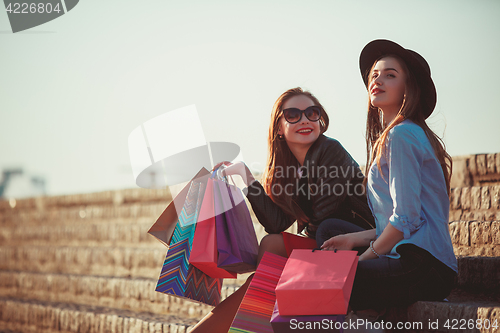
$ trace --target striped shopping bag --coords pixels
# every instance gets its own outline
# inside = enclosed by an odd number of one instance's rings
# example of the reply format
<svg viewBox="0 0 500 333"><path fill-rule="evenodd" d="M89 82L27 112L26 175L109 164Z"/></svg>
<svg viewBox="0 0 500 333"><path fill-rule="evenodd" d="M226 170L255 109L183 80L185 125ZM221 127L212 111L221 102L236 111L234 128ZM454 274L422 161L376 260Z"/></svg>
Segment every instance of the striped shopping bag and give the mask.
<svg viewBox="0 0 500 333"><path fill-rule="evenodd" d="M220 301L220 293L222 285L222 279L212 278L207 275L189 263L190 253L191 252L198 214L200 210L206 186L206 182L192 181L174 230L156 288L156 291L190 299L211 305L217 305Z"/></svg>
<svg viewBox="0 0 500 333"><path fill-rule="evenodd" d="M261 260L254 276L238 310L228 333L273 333L273 329L270 322L276 300L275 289L287 260L286 258L267 252L266 251Z"/></svg>

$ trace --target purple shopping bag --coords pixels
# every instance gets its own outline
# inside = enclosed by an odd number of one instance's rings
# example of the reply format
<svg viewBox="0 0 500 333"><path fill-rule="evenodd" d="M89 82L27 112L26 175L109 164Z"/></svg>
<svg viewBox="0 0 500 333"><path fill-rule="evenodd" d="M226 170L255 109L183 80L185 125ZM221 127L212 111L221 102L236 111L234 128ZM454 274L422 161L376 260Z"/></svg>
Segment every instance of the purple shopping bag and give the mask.
<svg viewBox="0 0 500 333"><path fill-rule="evenodd" d="M239 189L220 180L214 180L214 199L218 257L217 266L232 272L243 273L255 271L258 252L258 242L248 208L244 200L243 195Z"/></svg>

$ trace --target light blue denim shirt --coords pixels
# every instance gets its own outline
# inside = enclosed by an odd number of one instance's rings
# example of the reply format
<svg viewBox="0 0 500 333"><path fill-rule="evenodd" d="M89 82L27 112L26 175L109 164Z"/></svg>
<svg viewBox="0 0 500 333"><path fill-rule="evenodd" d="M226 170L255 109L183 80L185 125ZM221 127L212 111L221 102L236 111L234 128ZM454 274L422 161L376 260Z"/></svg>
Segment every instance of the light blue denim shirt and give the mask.
<svg viewBox="0 0 500 333"><path fill-rule="evenodd" d="M389 223L404 234L404 239L397 243L386 257L400 258L396 250L400 244L411 243L426 250L439 260L457 272L457 261L453 251L448 225L449 213L449 198L444 177L441 166L425 133L422 128L409 120L405 120L390 131L386 143L386 156L382 155L380 162L382 172L381 176L375 161L371 166L368 177L367 187L368 191L368 202L376 221L376 233L378 237Z"/></svg>

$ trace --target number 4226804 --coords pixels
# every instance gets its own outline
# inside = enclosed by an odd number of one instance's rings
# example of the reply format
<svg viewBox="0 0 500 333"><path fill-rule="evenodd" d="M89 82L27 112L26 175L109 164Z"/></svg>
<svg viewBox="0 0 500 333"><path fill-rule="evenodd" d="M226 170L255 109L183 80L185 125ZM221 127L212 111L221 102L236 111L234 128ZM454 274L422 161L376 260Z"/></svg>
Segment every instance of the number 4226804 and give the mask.
<svg viewBox="0 0 500 333"><path fill-rule="evenodd" d="M43 3L32 3L31 4L25 3L9 3L7 7L6 6L6 11L11 14L25 14L32 13L30 14L40 13L38 14L46 13L51 14L49 13L55 12L60 13L61 11L59 2L54 6L50 3Z"/></svg>

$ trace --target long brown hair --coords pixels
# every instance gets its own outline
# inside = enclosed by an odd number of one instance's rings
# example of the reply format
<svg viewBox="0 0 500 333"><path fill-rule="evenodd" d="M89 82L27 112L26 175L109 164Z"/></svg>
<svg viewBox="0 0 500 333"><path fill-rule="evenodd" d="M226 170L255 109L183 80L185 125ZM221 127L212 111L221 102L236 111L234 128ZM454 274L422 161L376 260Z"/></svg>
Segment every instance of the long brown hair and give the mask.
<svg viewBox="0 0 500 333"><path fill-rule="evenodd" d="M273 201L282 208L285 213L297 219L303 225L309 221L306 215L294 199L296 196L287 195L284 190L287 185L287 192L290 193L290 186L294 193L296 193L295 188L298 179L297 170L300 166L298 161L290 150L284 138L280 138L278 134L280 127L280 122L283 115L283 106L286 101L295 96L303 95L311 99L315 105L321 108L320 128L321 134L327 130L329 125L329 119L324 109L317 98L309 92L298 87L285 91L276 101L272 109L268 140L268 154L267 167L264 172L262 181L264 189Z"/></svg>
<svg viewBox="0 0 500 333"><path fill-rule="evenodd" d="M367 161L365 175L368 175L369 169L375 159L379 170L381 173L380 159L382 155L386 153L385 143L390 130L406 119L410 119L423 129L432 146L443 172L447 188L448 194L450 194L450 182L452 171L452 160L450 155L446 152L445 145L442 139L433 132L428 126L423 115L421 100L421 90L414 75L408 68L403 60L398 55L384 55L375 61L370 70L368 78L368 88L372 80L372 72L377 62L381 59L387 57L395 58L402 67L406 75L405 96L401 108L393 121L384 128L383 117L382 111L375 107L368 100L368 113L366 129Z"/></svg>

